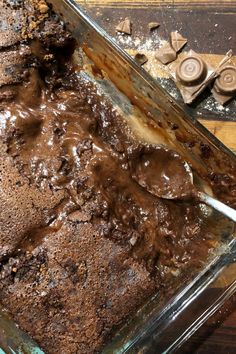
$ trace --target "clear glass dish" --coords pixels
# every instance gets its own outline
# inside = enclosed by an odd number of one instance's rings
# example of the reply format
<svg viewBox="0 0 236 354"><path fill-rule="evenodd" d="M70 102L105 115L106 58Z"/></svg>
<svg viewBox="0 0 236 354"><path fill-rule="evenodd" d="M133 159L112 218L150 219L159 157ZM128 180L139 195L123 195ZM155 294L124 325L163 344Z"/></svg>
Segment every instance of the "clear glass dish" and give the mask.
<svg viewBox="0 0 236 354"><path fill-rule="evenodd" d="M165 91L114 42L111 37L83 12L74 0L50 0L49 2L66 23L79 45L75 57L82 71L88 80L92 80L109 98L134 130L148 142L158 142L163 138L186 158L196 170L206 174L208 167L202 159L197 145L188 150L183 142L196 140L200 143L208 145L212 151L211 168L215 171L224 169L221 161L227 161L236 165L236 156L199 123L190 116L186 109L173 100ZM215 249L206 261L195 272L182 277L174 277L169 290L165 294L157 293L143 306L113 338L102 352L107 353L171 353L181 346L234 292L236 288L236 246L233 223L226 219L216 212L212 212L209 217L207 227L214 229L215 241ZM18 328L3 311L0 315L0 343L3 353L42 353L35 343ZM159 122L161 127L156 133L155 137L144 128L149 119ZM98 80L92 73L91 68L92 62L105 73L104 80ZM171 129L174 124L178 126L178 131ZM227 165L224 172L227 173Z"/></svg>

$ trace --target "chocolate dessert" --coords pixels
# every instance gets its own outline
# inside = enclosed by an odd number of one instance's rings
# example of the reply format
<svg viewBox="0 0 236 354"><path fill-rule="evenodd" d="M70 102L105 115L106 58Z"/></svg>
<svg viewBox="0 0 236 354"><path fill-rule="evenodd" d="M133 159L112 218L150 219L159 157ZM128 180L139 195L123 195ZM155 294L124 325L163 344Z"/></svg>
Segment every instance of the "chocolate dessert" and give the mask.
<svg viewBox="0 0 236 354"><path fill-rule="evenodd" d="M0 198L2 207L0 211L0 301L21 328L36 340L45 353L89 353L101 351L116 330L152 295L159 289L164 289L170 278L188 268L188 277L192 270L204 263L215 241L213 232L205 233L205 215L197 203L190 200L165 200L156 197L140 186L132 176L134 165L150 147L139 141L106 97L98 93L95 85L82 74L72 59L76 44L62 22L44 1L22 0L0 0L1 9L0 46L0 139L1 189ZM224 182L224 194L228 188ZM159 153L163 147L157 146Z"/></svg>

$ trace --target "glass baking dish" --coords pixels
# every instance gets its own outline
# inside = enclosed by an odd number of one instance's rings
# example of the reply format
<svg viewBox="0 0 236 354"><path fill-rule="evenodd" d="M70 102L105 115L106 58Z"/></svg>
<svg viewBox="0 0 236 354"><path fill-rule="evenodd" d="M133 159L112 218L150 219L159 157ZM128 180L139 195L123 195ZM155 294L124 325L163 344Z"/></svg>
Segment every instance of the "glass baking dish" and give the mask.
<svg viewBox="0 0 236 354"><path fill-rule="evenodd" d="M112 39L109 35L84 13L74 0L49 0L55 11L61 16L77 41L79 45L74 57L79 69L87 80L91 80L109 99L121 115L140 138L153 143L164 143L174 148L182 154L194 169L201 172L201 176L207 176L209 167L214 172L227 172L227 166L232 165L236 166L236 156L199 123L190 116L186 108L174 101L147 72L137 65ZM214 230L215 240L214 250L206 261L190 274L187 273L179 277L174 274L168 290L165 294L157 293L141 308L137 312L113 337L104 349L103 353L171 353L181 346L234 292L236 288L236 244L233 223L222 217L219 213L211 211L208 220L208 227ZM7 314L3 310L0 314L0 341L2 353L42 353L38 346L12 322ZM199 148L200 143L209 147L211 151L211 159L206 163L202 157ZM103 78L98 78L93 72L94 65L103 72ZM159 127L154 133L148 126L151 121L157 122ZM185 142L198 141L193 147ZM201 188L206 188L205 184L200 180ZM177 129L172 129L174 125Z"/></svg>

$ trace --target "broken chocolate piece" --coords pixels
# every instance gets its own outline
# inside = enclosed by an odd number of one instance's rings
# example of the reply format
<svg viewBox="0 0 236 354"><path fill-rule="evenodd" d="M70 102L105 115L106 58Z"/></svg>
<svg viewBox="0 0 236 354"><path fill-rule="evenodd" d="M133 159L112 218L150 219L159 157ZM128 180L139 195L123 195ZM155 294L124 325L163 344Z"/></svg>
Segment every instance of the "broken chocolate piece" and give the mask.
<svg viewBox="0 0 236 354"><path fill-rule="evenodd" d="M236 93L236 67L232 65L229 65L222 67L219 72L219 76L216 78L212 91L214 97L219 103L223 105L224 104L234 97Z"/></svg>
<svg viewBox="0 0 236 354"><path fill-rule="evenodd" d="M148 60L148 59L145 54L139 53L137 53L134 58L136 62L140 65L141 65L145 64Z"/></svg>
<svg viewBox="0 0 236 354"><path fill-rule="evenodd" d="M170 72L180 91L185 103L190 104L209 84L217 75L217 71L212 69L209 64L204 61L200 56L191 49L189 52L185 54L183 58L172 64L171 70Z"/></svg>
<svg viewBox="0 0 236 354"><path fill-rule="evenodd" d="M218 78L216 79L215 84L216 87L219 92L227 94L231 94L235 92L236 90L236 67L232 66L225 66L220 70L220 74Z"/></svg>
<svg viewBox="0 0 236 354"><path fill-rule="evenodd" d="M175 51L171 46L169 43L167 43L164 45L156 51L155 56L156 58L164 64L167 64L175 60L177 56L177 55Z"/></svg>
<svg viewBox="0 0 236 354"><path fill-rule="evenodd" d="M155 29L156 29L161 25L157 22L150 22L148 25L149 30L152 31Z"/></svg>
<svg viewBox="0 0 236 354"><path fill-rule="evenodd" d="M116 28L116 31L119 32L126 34L131 35L132 31L132 26L131 22L129 18L125 18L125 20L119 23Z"/></svg>
<svg viewBox="0 0 236 354"><path fill-rule="evenodd" d="M181 61L178 66L176 71L176 75L179 81L185 85L189 85L191 86L198 83L202 82L206 76L206 65L204 61L198 56L194 55L190 55L181 60Z"/></svg>
<svg viewBox="0 0 236 354"><path fill-rule="evenodd" d="M181 34L176 31L172 32L171 31L170 38L171 45L176 52L180 51L186 44L187 42L187 38L184 38Z"/></svg>

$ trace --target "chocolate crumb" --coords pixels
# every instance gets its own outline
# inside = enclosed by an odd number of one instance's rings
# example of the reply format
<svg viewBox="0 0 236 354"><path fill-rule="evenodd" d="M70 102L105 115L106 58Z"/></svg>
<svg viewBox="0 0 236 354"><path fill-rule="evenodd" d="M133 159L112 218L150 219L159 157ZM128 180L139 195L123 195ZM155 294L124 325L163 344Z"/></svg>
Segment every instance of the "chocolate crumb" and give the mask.
<svg viewBox="0 0 236 354"><path fill-rule="evenodd" d="M47 54L42 58L46 61L50 61L54 59L54 55L52 54Z"/></svg>
<svg viewBox="0 0 236 354"><path fill-rule="evenodd" d="M21 37L23 40L32 39L34 38L34 34L36 30L39 30L40 26L49 16L49 7L46 2L45 0L41 0L39 1L35 0L31 0L30 2L33 7L31 11L32 12L27 13L26 11L26 15L22 16L21 33ZM25 5L20 5L24 8Z"/></svg>
<svg viewBox="0 0 236 354"><path fill-rule="evenodd" d="M37 23L34 21L33 21L29 23L29 28L30 30L34 30L37 26Z"/></svg>
<svg viewBox="0 0 236 354"><path fill-rule="evenodd" d="M116 31L122 33L130 35L132 34L132 26L131 22L129 18L125 18L125 20L119 23L116 28Z"/></svg>
<svg viewBox="0 0 236 354"><path fill-rule="evenodd" d="M161 25L157 22L150 22L148 25L149 30L152 31L155 29L156 29Z"/></svg>
<svg viewBox="0 0 236 354"><path fill-rule="evenodd" d="M91 220L91 216L79 210L77 210L73 212L68 215L68 219L71 221L76 222L86 222Z"/></svg>
<svg viewBox="0 0 236 354"><path fill-rule="evenodd" d="M204 159L209 159L212 154L212 151L209 145L205 144L201 142L200 147L201 153L201 157Z"/></svg>
<svg viewBox="0 0 236 354"><path fill-rule="evenodd" d="M48 12L49 8L47 4L43 1L40 1L38 5L39 10L41 14L46 14Z"/></svg>
<svg viewBox="0 0 236 354"><path fill-rule="evenodd" d="M176 52L180 51L186 44L187 42L187 38L184 38L181 34L176 31L175 32L171 32L170 37L170 39L171 45Z"/></svg>
<svg viewBox="0 0 236 354"><path fill-rule="evenodd" d="M155 56L156 58L164 64L167 64L175 60L177 56L177 55L175 51L171 46L169 43L167 43L164 45L156 51Z"/></svg>
<svg viewBox="0 0 236 354"><path fill-rule="evenodd" d="M134 58L136 62L140 65L141 65L145 64L148 60L148 59L145 54L139 53L137 53Z"/></svg>

